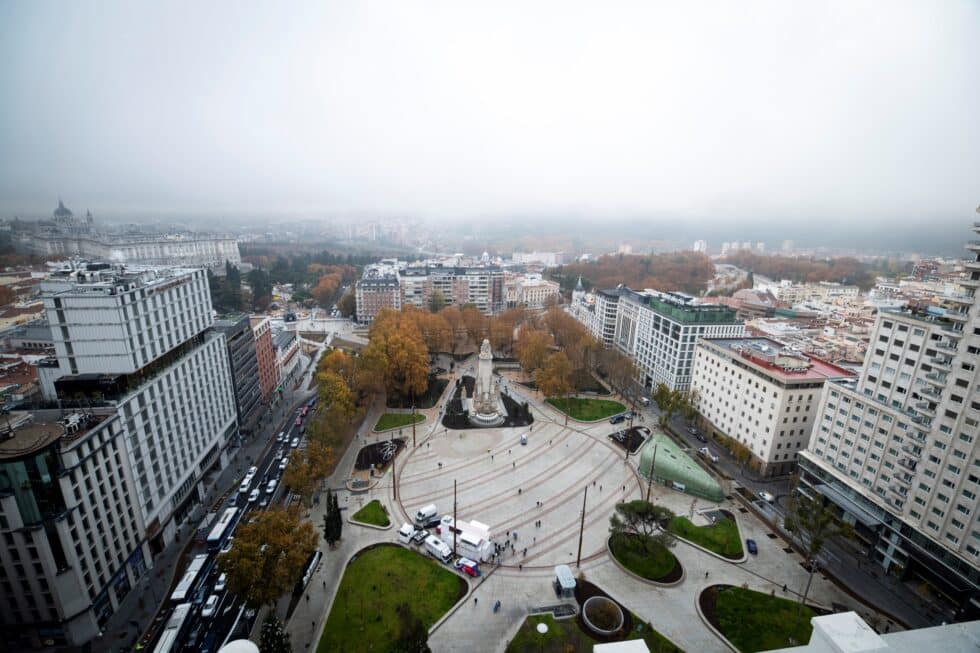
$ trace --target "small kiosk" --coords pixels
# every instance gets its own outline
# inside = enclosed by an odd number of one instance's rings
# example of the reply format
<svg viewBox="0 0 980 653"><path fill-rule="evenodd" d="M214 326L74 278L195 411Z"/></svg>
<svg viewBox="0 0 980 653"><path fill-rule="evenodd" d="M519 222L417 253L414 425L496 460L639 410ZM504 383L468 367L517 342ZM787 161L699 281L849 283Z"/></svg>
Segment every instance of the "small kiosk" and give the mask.
<svg viewBox="0 0 980 653"><path fill-rule="evenodd" d="M558 565L554 568L555 576L553 583L557 598L574 598L574 593L576 585L576 581L570 568L566 565Z"/></svg>

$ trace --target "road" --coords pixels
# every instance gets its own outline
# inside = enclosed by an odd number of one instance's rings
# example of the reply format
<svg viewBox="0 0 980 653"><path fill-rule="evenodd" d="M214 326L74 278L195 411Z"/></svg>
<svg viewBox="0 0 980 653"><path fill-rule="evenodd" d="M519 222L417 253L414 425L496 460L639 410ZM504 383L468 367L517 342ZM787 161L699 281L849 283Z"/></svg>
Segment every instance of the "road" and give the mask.
<svg viewBox="0 0 980 653"><path fill-rule="evenodd" d="M222 553L208 550L207 543L198 541L192 546L188 560L195 555L208 554L208 559L192 596L193 607L180 632L173 651L187 650L208 653L218 650L229 639L247 635L251 630L255 617L255 611L245 609L243 602L227 590L215 591L219 576L217 560ZM249 513L265 510L286 500L286 493L279 481L282 475L281 460L303 445L304 421L300 410L311 398L313 393L300 390L288 410L280 409L281 418L266 436L267 444L254 464L255 474L251 483L243 488L243 484L232 487L212 510L220 516L229 508L237 508L236 518L225 534L223 546L228 546L228 538L233 537L235 528ZM203 606L211 595L219 597L214 616L202 616ZM259 489L259 497L253 502L247 501L253 489ZM272 493L268 493L268 483L273 480L277 481ZM168 600L168 614L179 602ZM148 650L155 650L162 628ZM301 378L306 381L306 373Z"/></svg>

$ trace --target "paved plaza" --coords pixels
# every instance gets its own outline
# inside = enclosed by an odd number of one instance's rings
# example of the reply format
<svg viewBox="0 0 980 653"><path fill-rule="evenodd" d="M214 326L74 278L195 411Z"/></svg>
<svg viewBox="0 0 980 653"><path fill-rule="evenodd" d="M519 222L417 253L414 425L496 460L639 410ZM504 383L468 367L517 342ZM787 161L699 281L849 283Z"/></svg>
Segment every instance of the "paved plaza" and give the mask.
<svg viewBox="0 0 980 653"><path fill-rule="evenodd" d="M726 646L699 618L695 605L698 594L710 584L727 583L797 599L808 579L800 559L759 520L728 499L719 506L735 514L743 538L752 537L758 544L758 554L741 563L726 561L679 540L673 551L685 569L685 578L675 587L661 587L635 578L612 561L606 548L610 518L618 501L642 498L648 487L636 470L637 457L625 459L624 452L606 436L616 428L606 420L591 425L568 420L532 393L510 382L511 392L531 405L535 419L533 427L447 430L438 421L453 384L435 408L423 412L428 419L417 428L415 447L409 430L402 434L409 446L396 459L398 501L394 501L391 471L372 489L344 498L351 512L374 498L391 508L395 529L380 531L347 524L340 548L331 552L323 545L324 564L309 590L313 601L301 603L289 624L296 650L314 648L347 559L364 546L381 541L395 542L397 526L423 506L434 502L442 515L453 512L453 485L456 481L456 512L461 521L477 520L489 525L495 541L514 543L497 568L484 564L484 577L470 581L471 592L429 636L433 651L503 651L531 609L556 603L550 582L555 564L569 564L686 651L726 651ZM719 505L654 484L651 500L705 524L699 512ZM870 611L818 574L810 591L810 601L829 607L834 603L846 605L867 617ZM388 436L369 433L378 406L366 422L362 436L346 454L330 486L341 487L359 444ZM587 491L580 569L575 568L586 487ZM310 516L317 524L322 506ZM527 445L520 445L521 434L528 434ZM501 609L494 614L492 605L501 600Z"/></svg>

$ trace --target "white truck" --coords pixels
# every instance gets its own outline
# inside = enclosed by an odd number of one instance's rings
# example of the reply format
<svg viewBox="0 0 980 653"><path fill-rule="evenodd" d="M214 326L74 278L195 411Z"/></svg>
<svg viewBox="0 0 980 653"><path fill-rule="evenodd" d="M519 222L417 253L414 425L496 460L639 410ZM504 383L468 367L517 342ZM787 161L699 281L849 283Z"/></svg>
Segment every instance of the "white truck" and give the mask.
<svg viewBox="0 0 980 653"><path fill-rule="evenodd" d="M434 535L429 535L425 541L425 550L430 555L444 563L449 563L452 558L452 550L446 543Z"/></svg>
<svg viewBox="0 0 980 653"><path fill-rule="evenodd" d="M476 521L454 523L451 515L445 515L440 522L439 529L442 536L447 543L452 543L455 534L456 554L482 562L486 562L490 560L494 552L494 546L489 534L489 526Z"/></svg>
<svg viewBox="0 0 980 653"><path fill-rule="evenodd" d="M421 528L427 528L438 524L439 522L438 510L435 504L429 504L419 509L415 517L415 525Z"/></svg>

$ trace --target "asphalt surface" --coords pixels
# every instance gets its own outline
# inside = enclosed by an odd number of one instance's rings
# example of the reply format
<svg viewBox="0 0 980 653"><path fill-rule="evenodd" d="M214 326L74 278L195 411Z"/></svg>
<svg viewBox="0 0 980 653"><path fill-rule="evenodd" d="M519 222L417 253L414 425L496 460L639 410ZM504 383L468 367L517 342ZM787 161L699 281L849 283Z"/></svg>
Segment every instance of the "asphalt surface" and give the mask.
<svg viewBox="0 0 980 653"><path fill-rule="evenodd" d="M215 586L219 579L217 560L221 553L208 551L207 543L197 540L186 555L188 563L195 555L208 554L208 561L197 581L192 600L193 607L185 622L173 651L185 650L206 653L217 651L227 640L247 635L253 624L256 612L245 609L243 602L226 590L216 591ZM235 527L251 512L266 510L285 501L286 493L281 483L277 483L273 493L267 493L268 481L281 479L280 461L282 457L296 450L290 443L295 439L297 444L304 443L302 431L305 419L297 425L296 418L312 393L301 392L274 429L270 429L262 455L253 463L257 470L248 490L259 488L261 497L253 502L248 501L250 491L240 492L241 483L237 481L211 510L219 516L232 506L238 509L235 520L226 532L225 539L234 536ZM218 596L218 601L214 614L205 617L202 613L205 605L210 596ZM164 629L160 628L148 648L154 650ZM178 602L168 599L166 613L168 617ZM276 441L280 432L284 433L284 442ZM182 568L175 577L180 578L184 572Z"/></svg>

